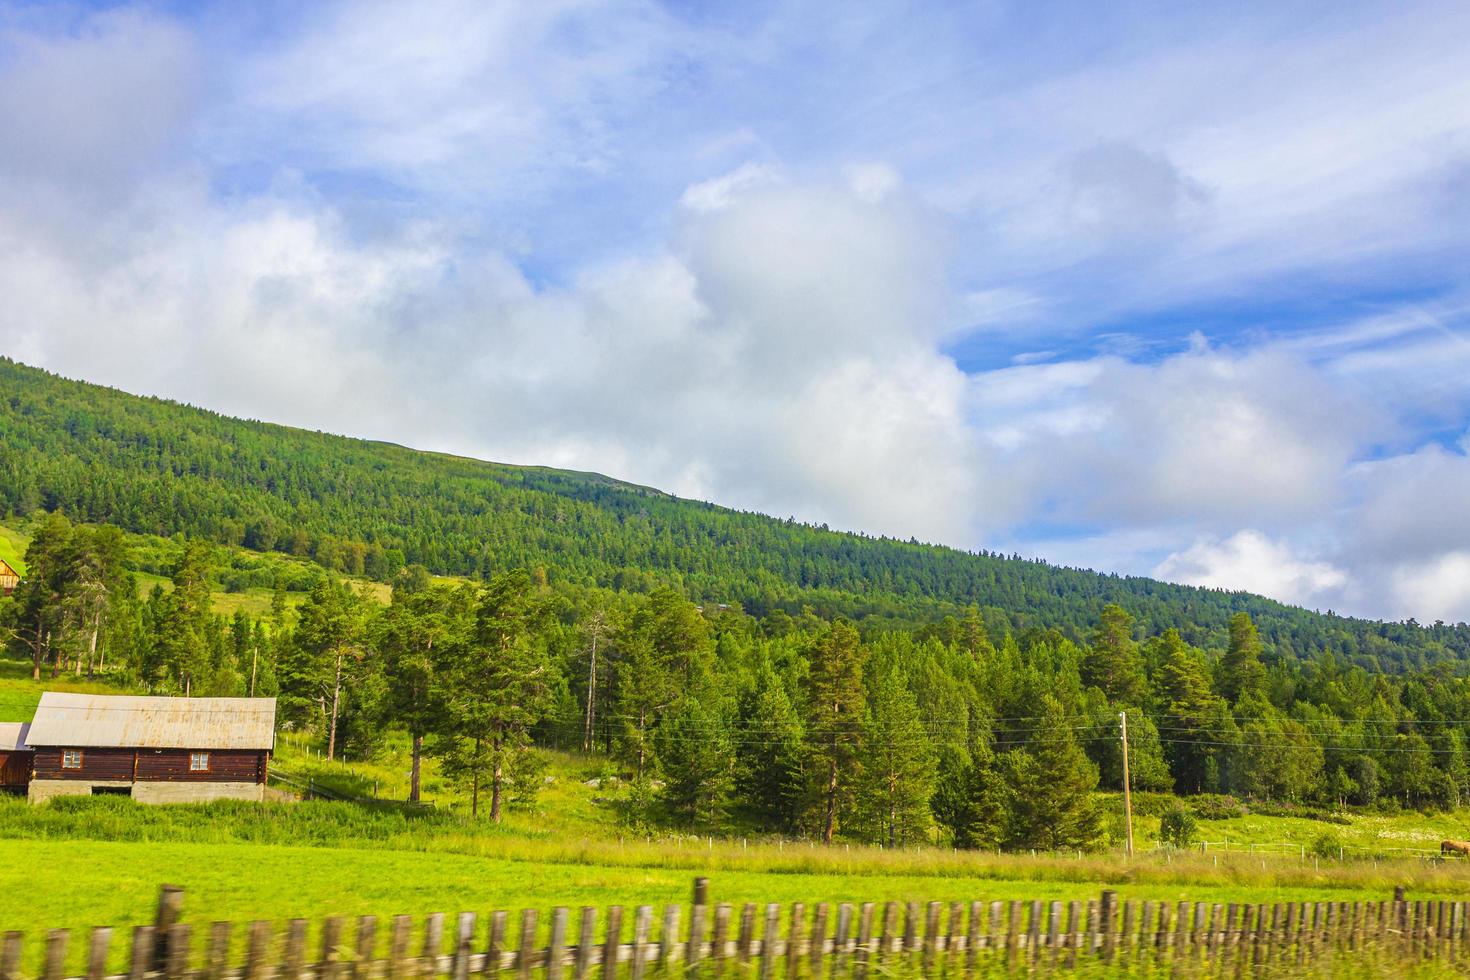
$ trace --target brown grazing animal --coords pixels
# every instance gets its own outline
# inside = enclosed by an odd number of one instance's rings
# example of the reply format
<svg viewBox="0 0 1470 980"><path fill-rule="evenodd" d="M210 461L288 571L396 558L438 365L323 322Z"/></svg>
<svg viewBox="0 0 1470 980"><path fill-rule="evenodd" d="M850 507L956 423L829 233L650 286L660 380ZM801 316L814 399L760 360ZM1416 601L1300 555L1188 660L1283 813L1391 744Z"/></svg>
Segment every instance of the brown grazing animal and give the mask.
<svg viewBox="0 0 1470 980"><path fill-rule="evenodd" d="M1453 855L1470 857L1470 842L1447 840L1441 843L1441 856L1446 856Z"/></svg>

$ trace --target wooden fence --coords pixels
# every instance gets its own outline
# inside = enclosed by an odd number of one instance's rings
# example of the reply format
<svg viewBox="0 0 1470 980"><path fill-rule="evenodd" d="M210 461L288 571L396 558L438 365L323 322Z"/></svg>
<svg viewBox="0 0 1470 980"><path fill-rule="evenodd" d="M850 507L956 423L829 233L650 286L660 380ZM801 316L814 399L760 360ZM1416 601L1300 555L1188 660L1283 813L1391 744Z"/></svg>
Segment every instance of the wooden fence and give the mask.
<svg viewBox="0 0 1470 980"><path fill-rule="evenodd" d="M1470 943L1470 903L1433 901L1331 902L1258 904L1120 901L1108 890L1096 900L827 904L708 905L706 879L697 879L687 921L680 906L666 906L656 923L653 907L572 910L559 906L544 921L537 909L525 909L514 922L506 911L425 917L394 916L382 937L375 916L357 918L350 937L343 917L328 918L313 930L305 919L291 920L283 930L262 920L241 928L216 922L202 936L180 918L181 890L164 888L155 925L133 927L124 973L111 972L113 929L93 928L85 949L85 980L364 980L491 977L528 980L538 971L548 980L584 980L596 968L600 980L641 979L655 971L698 977L868 978L903 972L929 976L1072 967L1091 960L1119 968L1189 960L1257 973L1312 962L1320 955L1374 951L1400 958L1465 960ZM57 928L46 934L39 975L47 980L67 978L69 931ZM24 937L11 931L0 945L0 980L24 980ZM308 931L313 932L319 956L308 955Z"/></svg>

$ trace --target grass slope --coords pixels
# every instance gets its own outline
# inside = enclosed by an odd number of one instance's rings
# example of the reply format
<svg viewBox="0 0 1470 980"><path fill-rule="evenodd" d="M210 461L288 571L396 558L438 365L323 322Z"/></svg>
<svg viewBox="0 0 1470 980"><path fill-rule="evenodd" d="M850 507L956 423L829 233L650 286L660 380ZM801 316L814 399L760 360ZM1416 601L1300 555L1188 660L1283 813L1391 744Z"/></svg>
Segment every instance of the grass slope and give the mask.
<svg viewBox="0 0 1470 980"><path fill-rule="evenodd" d="M679 498L593 474L491 463L240 419L66 379L0 357L0 382L11 395L0 403L0 512L60 508L78 520L111 522L139 533L185 533L302 555L351 571L403 559L445 574L473 575L513 568L543 567L554 580L628 590L671 582L701 601L735 602L762 615L776 606L908 624L934 620L978 603L991 621L1017 629L1038 625L1085 635L1105 602L1120 602L1153 632L1176 626L1195 645L1221 647L1230 614L1250 611L1273 653L1301 658L1329 649L1364 664L1404 670L1443 660L1470 662L1470 626L1381 624L1310 612L1256 596L1059 567L1031 560L836 531Z"/></svg>

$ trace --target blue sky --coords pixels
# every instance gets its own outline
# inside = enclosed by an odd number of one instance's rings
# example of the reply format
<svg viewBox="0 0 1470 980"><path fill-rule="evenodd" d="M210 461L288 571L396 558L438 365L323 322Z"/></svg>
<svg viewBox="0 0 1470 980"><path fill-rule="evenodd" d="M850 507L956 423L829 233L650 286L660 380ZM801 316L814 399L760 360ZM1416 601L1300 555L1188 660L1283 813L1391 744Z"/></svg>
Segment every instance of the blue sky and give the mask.
<svg viewBox="0 0 1470 980"><path fill-rule="evenodd" d="M0 349L70 375L240 414L503 460L591 469L729 505L857 529L1268 594L1319 608L1394 618L1470 619L1470 282L1470 73L1464 66L1470 11L1463 3L1148 4L1019 3L899 4L562 2L17 4L0 5Z"/></svg>

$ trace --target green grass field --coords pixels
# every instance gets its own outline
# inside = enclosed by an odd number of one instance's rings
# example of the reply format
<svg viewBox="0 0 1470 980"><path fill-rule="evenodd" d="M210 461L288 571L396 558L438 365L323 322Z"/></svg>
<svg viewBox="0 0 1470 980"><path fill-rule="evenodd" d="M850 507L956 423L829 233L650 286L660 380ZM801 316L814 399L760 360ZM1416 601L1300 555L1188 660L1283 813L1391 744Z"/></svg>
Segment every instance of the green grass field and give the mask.
<svg viewBox="0 0 1470 980"><path fill-rule="evenodd" d="M0 800L0 930L18 929L35 936L50 928L137 924L149 920L160 884L184 886L186 918L194 922L370 914L382 916L535 907L685 902L694 875L710 876L713 900L734 902L1078 899L1114 887L1124 898L1234 902L1382 900L1403 884L1415 898L1470 899L1470 865L1429 863L1396 848L1433 848L1442 838L1470 836L1470 814L1353 814L1345 825L1304 818L1253 815L1199 822L1206 848L1187 853L1145 852L1130 862L1118 855L999 855L929 848L889 851L857 846L817 847L806 842L631 833L618 821L618 789L588 784L608 771L601 759L552 752L548 781L534 812L511 812L502 827L468 819L463 793L443 780L431 759L424 779L429 811L327 802L146 807L115 799L85 799L35 808L19 800ZM399 733L371 763L328 763L315 757L307 743L287 736L279 741L275 768L361 796L401 797L407 792L407 740ZM120 687L66 677L33 683L26 663L0 660L0 720L28 720L43 689L117 692ZM1135 823L1141 849L1153 848L1159 819L1142 815ZM1345 861L1310 854L1324 833L1342 842ZM1119 809L1117 796L1099 795L1102 806Z"/></svg>

